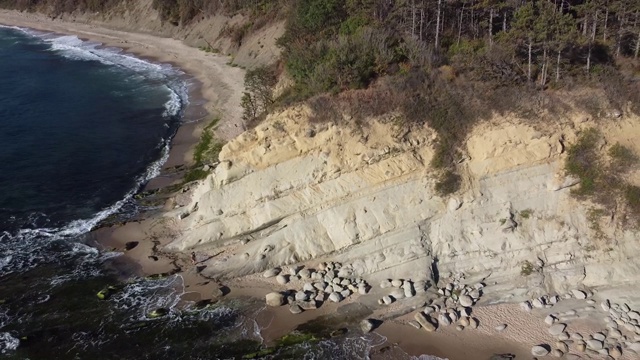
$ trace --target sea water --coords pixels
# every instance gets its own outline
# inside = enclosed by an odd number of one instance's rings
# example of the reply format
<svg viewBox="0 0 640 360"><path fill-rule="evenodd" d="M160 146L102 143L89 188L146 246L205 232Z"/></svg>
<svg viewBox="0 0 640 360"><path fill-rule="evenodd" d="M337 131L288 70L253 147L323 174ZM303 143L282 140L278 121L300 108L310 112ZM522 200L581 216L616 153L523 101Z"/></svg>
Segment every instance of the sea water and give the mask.
<svg viewBox="0 0 640 360"><path fill-rule="evenodd" d="M157 280L133 278L123 282L104 268L103 263L119 253L100 251L86 244L86 234L107 217L117 216L125 220L141 210L133 198L149 179L157 175L168 154L170 141L181 121L188 100L189 78L174 67L142 60L116 49L68 36L12 27L0 27L0 357L12 359L210 359L241 358L248 355L256 358L367 359L372 347L385 341L380 335L350 335L319 341L301 343L283 350L255 356L261 345L260 330L253 318L264 306L257 302L231 302L200 308L192 304L178 307L184 289L180 275ZM116 285L120 290L107 300L99 300L96 293L108 285ZM166 316L154 319L147 317L150 311L159 307L169 309Z"/></svg>

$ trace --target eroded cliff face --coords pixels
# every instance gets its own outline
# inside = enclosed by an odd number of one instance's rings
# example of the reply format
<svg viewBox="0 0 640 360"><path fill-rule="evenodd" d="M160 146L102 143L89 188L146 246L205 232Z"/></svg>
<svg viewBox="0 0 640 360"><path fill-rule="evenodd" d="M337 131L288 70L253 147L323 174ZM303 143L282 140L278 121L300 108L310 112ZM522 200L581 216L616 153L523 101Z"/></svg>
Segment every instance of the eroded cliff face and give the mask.
<svg viewBox="0 0 640 360"><path fill-rule="evenodd" d="M256 129L245 133L225 146L210 176L192 189L190 204L167 214L180 230L180 236L168 246L170 250L202 249L221 254L208 261L205 274L216 277L233 277L250 274L276 266L329 259L351 264L356 272L373 284L386 277L433 281L451 274L465 273L469 281L484 279L488 286L485 301L514 301L546 293L562 293L574 288L587 287L616 292L620 296L633 296L633 291L624 292L622 285L631 285L640 278L640 263L636 259L640 248L637 232L626 228L615 218L594 219L588 216L590 205L576 200L569 192L578 180L564 176L565 145L575 142L578 131L593 126L599 127L608 143L620 142L640 153L634 139L640 128L640 118L631 116L594 123L578 112L549 124L527 122L518 118L497 117L475 128L465 144L467 157L460 165L464 176L463 190L446 198L439 197L434 190L434 172L429 166L436 136L428 127L408 132L396 124L393 114L383 119L370 119L366 128L345 125L309 123L310 109L297 107L272 115ZM596 237L592 231L596 221L606 236Z"/></svg>

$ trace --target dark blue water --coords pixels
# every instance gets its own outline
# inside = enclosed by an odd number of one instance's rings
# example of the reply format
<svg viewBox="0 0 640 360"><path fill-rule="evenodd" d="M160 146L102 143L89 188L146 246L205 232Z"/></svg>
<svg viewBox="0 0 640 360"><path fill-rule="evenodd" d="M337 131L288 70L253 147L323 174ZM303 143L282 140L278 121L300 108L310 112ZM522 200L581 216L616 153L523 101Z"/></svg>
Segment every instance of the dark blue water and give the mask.
<svg viewBox="0 0 640 360"><path fill-rule="evenodd" d="M113 215L126 219L141 210L133 197L159 170L168 153L170 140L180 123L187 100L188 78L172 66L151 63L74 37L49 34L28 30L0 27L0 358L27 359L353 359L368 358L373 345L384 340L374 335L366 337L350 332L345 336L288 339L285 346L265 348L254 316L265 306L253 300L229 300L204 307L180 300L185 291L180 275L159 279L131 278L124 281L103 264L119 254L99 251L86 243L87 233L103 220ZM95 294L109 285L117 289L108 300L100 300ZM149 318L149 312L158 308L167 309L167 315L160 318ZM320 332L329 334L327 327L312 325Z"/></svg>

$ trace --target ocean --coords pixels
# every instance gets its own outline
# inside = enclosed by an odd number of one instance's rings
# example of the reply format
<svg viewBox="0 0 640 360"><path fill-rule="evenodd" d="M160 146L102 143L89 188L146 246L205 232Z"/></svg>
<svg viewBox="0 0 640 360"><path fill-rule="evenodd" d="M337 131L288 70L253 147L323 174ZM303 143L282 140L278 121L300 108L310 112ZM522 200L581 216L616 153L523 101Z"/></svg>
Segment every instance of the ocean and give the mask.
<svg viewBox="0 0 640 360"><path fill-rule="evenodd" d="M261 302L232 300L206 306L180 301L184 288L179 274L159 279L137 278L122 279L104 264L120 253L98 250L88 244L88 233L107 218L125 221L148 209L137 203L135 197L148 180L158 175L167 158L171 139L182 122L191 83L190 77L173 66L142 60L114 48L68 36L12 27L0 27L0 358L14 359L367 359L373 347L385 342L381 335L340 335L328 338L310 338L306 335L289 337L276 348L265 348L254 316L265 307ZM109 286L118 290L108 299L100 300L96 293ZM152 318L148 314L155 308L169 309L164 317Z"/></svg>

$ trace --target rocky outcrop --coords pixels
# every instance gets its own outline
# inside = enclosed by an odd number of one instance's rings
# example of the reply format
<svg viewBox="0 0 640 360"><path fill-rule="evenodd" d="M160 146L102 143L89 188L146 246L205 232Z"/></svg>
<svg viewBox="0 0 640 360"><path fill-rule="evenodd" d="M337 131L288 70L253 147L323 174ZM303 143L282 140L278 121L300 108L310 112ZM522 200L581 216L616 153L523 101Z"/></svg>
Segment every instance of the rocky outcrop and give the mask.
<svg viewBox="0 0 640 360"><path fill-rule="evenodd" d="M569 195L577 181L563 175L564 143L574 140L578 130L594 124L567 119L547 128L528 126L517 119L499 118L476 128L468 137L466 159L460 165L464 178L463 191L444 199L434 192L434 174L429 166L435 134L428 128L407 130L394 125L393 116L383 119L371 119L364 128L346 125L309 123L310 111L302 106L270 116L264 123L229 143L220 154L220 163L192 194L192 204L199 203L198 209L178 223L183 232L168 248L179 251L200 248L234 248L226 255L210 260L204 272L214 276L230 277L256 273L272 267L325 258L352 264L353 273L374 284L387 279L408 279L434 282L451 274L465 273L470 284L484 279L488 289L483 301L519 301L550 293L565 293L576 288L610 287L627 284L640 276L640 263L634 260L639 253L635 232L612 226L613 239L605 240L593 236L587 207ZM640 126L636 117L623 120Z"/></svg>

